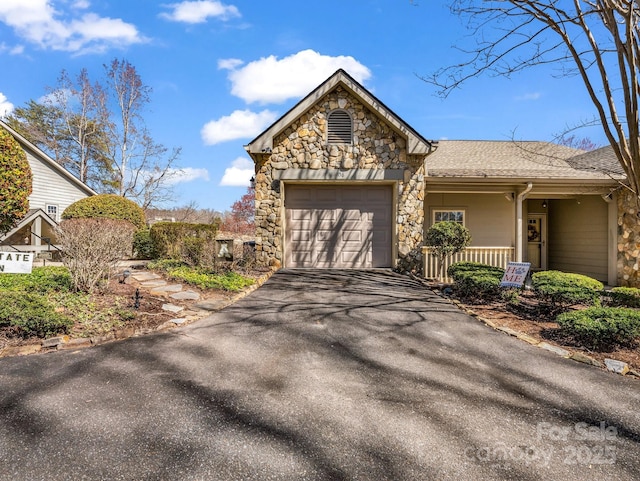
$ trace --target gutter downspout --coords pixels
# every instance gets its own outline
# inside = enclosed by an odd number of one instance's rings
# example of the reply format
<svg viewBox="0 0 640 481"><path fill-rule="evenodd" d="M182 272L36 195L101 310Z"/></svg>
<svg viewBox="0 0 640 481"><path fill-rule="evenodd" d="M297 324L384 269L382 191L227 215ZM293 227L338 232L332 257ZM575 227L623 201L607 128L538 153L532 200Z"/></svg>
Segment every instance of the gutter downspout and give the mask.
<svg viewBox="0 0 640 481"><path fill-rule="evenodd" d="M516 262L522 262L523 258L523 203L528 193L533 189L533 183L529 181L525 190L517 195L516 210L517 225L516 226Z"/></svg>

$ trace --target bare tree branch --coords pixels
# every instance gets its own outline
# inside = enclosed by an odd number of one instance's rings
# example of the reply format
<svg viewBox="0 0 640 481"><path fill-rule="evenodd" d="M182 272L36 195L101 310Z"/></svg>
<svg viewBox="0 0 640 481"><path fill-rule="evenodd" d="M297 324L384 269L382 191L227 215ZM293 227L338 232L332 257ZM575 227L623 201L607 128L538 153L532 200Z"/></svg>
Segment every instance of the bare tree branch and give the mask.
<svg viewBox="0 0 640 481"><path fill-rule="evenodd" d="M616 157L627 177L627 187L638 197L640 193L640 129L638 108L640 91L639 75L640 61L639 27L640 9L636 0L452 0L451 7L452 13L465 19L467 28L475 44L472 48L466 49L467 59L462 63L445 67L421 79L436 86L440 95L446 97L453 90L475 77L486 74L507 77L528 68L551 64L556 66L561 75L576 75L580 77L596 111L599 122Z"/></svg>

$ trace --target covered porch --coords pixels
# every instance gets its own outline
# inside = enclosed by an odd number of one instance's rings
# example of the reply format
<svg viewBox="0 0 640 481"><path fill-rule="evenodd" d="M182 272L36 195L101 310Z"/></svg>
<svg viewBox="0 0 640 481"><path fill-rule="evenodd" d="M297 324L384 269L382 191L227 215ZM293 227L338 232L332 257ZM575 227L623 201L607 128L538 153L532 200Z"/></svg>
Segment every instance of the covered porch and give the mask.
<svg viewBox="0 0 640 481"><path fill-rule="evenodd" d="M477 183L451 179L445 182L441 177L437 182L428 182L425 197L425 231L437 221L452 220L461 223L471 231L472 245L445 263L444 270L453 262L470 261L505 267L509 261L530 262L532 270L559 270L587 275L610 285L617 285L617 211L615 186L584 182L577 183L545 181L514 183ZM438 265L428 247L423 247L423 271L426 278L438 278Z"/></svg>

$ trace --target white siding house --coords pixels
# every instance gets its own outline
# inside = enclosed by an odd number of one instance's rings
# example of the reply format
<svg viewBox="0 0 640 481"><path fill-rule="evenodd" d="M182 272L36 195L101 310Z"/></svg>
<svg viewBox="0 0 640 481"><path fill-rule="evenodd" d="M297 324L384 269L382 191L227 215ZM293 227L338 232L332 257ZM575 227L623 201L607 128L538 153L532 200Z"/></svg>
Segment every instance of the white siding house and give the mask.
<svg viewBox="0 0 640 481"><path fill-rule="evenodd" d="M55 237L54 228L60 220L61 213L71 204L81 199L95 194L94 191L59 165L43 152L6 124L0 120L0 126L10 133L25 151L32 173L32 192L29 198L29 212L14 229L0 237L0 250L15 250L39 252L50 250L50 245L55 243Z"/></svg>

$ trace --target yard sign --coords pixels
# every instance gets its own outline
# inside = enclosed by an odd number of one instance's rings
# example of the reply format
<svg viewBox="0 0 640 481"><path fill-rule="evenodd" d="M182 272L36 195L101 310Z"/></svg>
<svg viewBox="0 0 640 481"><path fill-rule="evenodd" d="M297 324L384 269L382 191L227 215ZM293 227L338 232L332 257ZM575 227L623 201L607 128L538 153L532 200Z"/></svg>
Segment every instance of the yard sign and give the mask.
<svg viewBox="0 0 640 481"><path fill-rule="evenodd" d="M530 267L530 263L520 262L508 262L508 264L500 284L501 287L522 287L525 280Z"/></svg>
<svg viewBox="0 0 640 481"><path fill-rule="evenodd" d="M32 267L34 254L30 253L14 252L0 252L0 273L7 273L30 274L32 271Z"/></svg>

